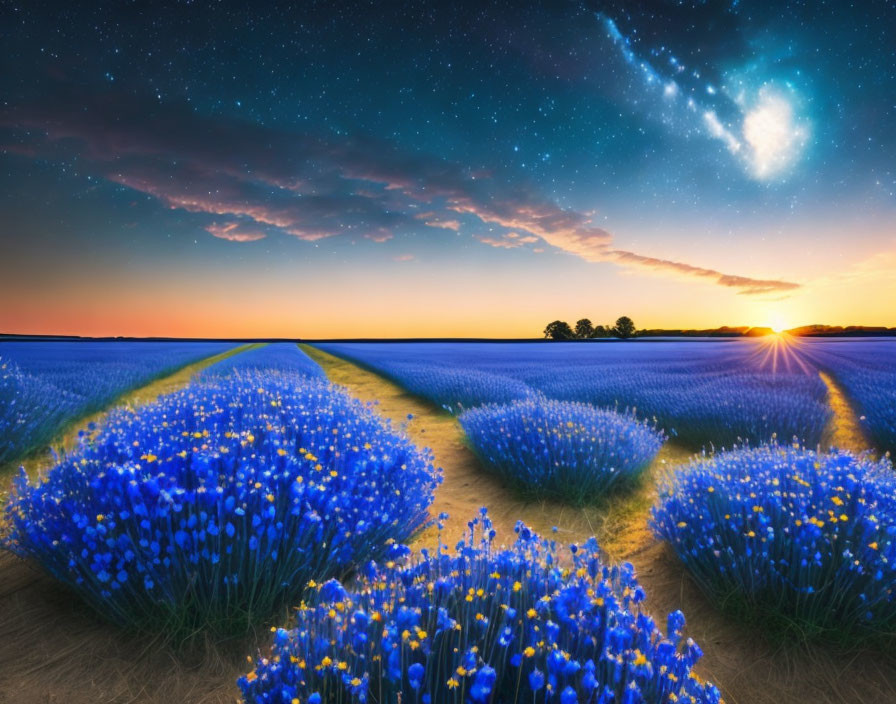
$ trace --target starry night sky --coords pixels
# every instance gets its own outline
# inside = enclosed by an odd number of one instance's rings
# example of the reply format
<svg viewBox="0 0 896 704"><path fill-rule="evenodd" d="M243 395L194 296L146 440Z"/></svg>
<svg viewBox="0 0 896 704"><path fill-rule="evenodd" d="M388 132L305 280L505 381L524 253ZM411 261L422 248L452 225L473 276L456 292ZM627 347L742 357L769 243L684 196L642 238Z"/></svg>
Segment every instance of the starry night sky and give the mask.
<svg viewBox="0 0 896 704"><path fill-rule="evenodd" d="M0 331L32 333L335 336L382 335L538 335L545 322L558 317L609 322L626 312L641 326L794 325L810 323L896 325L896 2L676 2L655 0L641 3L326 2L252 8L245 3L1 3L2 67L0 74L0 298Z"/></svg>

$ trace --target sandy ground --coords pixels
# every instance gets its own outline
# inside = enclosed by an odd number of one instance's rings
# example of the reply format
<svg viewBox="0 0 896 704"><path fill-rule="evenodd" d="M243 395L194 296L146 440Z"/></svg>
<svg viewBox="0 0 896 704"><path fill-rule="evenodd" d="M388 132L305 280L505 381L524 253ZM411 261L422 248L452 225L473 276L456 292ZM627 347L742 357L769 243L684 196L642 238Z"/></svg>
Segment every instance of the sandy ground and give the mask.
<svg viewBox="0 0 896 704"><path fill-rule="evenodd" d="M829 404L833 412L833 417L825 433L827 444L832 447L856 451L860 452L872 446L856 416L845 392L836 380L830 375L822 371L818 374L827 387Z"/></svg>
<svg viewBox="0 0 896 704"><path fill-rule="evenodd" d="M681 607L688 619L688 632L706 652L698 673L720 686L728 704L782 704L790 702L896 704L896 658L877 652L845 652L817 647L777 648L766 642L758 630L723 617L696 589L670 552L653 538L645 525L656 479L689 456L689 452L668 444L647 472L646 481L627 498L615 500L603 508L571 509L558 504L527 504L517 500L479 466L454 418L378 376L313 348L304 348L334 380L365 401L378 401L378 411L401 425L410 412L414 417L406 426L415 442L433 448L437 465L444 469L444 483L438 491L432 513L449 512L448 538L460 537L468 518L487 505L501 536L509 537L518 518L544 534L557 525L560 539L571 542L596 534L611 560L629 560L636 566L653 612L663 618L667 612ZM0 553L0 703L194 702L200 704L237 701L235 678L246 669L246 656L268 642L268 628L263 625L253 637L195 648L190 653L174 652L158 642L126 634L100 620L67 591L12 556ZM858 425L843 394L834 386L830 397L837 416L830 430L833 443L845 447L862 440ZM121 402L139 404L185 385L193 373L215 359L211 359L128 395ZM47 466L48 454L28 461L29 472ZM65 434L63 446L72 447L77 437L77 427ZM431 531L420 538L421 545L432 544L436 536Z"/></svg>
<svg viewBox="0 0 896 704"><path fill-rule="evenodd" d="M655 481L677 464L692 456L688 451L668 443L646 473L645 483L628 497L615 499L603 508L574 509L553 503L522 503L486 472L464 442L462 429L451 415L373 373L305 344L302 349L323 367L329 378L365 401L378 401L378 411L400 425L410 412L413 416L406 429L414 441L433 450L437 466L443 469L444 481L436 495L432 513L444 511L452 514L446 530L450 539L462 535L467 521L482 506L487 506L500 536L512 539L512 529L519 518L544 535L556 525L561 539L572 542L595 535L610 559L632 562L648 595L647 605L663 624L667 612L681 608L688 621L687 632L705 651L697 673L720 688L727 704L781 704L785 703L842 704L896 704L896 655L869 650L848 652L821 646L777 646L765 640L760 630L724 616L705 598L683 570L671 550L653 538L647 526L648 511L655 495ZM828 443L854 450L867 448L851 408L841 390L828 378L835 417L828 431ZM427 534L419 542L430 545L434 536Z"/></svg>

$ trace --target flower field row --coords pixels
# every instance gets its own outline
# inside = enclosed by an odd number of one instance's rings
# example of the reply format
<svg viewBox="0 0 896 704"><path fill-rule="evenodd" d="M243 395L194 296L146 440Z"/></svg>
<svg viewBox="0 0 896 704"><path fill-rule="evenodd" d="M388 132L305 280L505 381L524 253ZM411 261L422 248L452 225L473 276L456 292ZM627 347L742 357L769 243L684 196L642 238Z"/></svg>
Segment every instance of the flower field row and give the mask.
<svg viewBox="0 0 896 704"><path fill-rule="evenodd" d="M660 342L617 344L585 343L553 344L443 343L344 343L320 345L323 349L363 364L438 405L456 411L490 403L505 403L541 394L553 399L584 402L601 407L633 409L641 419L655 420L668 436L692 448L766 442L776 437L787 441L795 437L811 446L820 442L830 417L826 388L815 371L798 364L771 364L760 343L752 341L723 341L715 342Z"/></svg>
<svg viewBox="0 0 896 704"><path fill-rule="evenodd" d="M219 361L200 372L200 378L204 379L226 377L235 372L242 374L247 373L291 373L319 379L325 379L325 375L319 366L312 360L294 343L273 343L252 348Z"/></svg>
<svg viewBox="0 0 896 704"><path fill-rule="evenodd" d="M882 451L896 454L896 367L896 345L888 340L850 340L824 345L814 344L809 349L819 366L829 371L844 388L860 417L860 423L876 447Z"/></svg>
<svg viewBox="0 0 896 704"><path fill-rule="evenodd" d="M232 343L106 342L7 342L0 344L0 464L11 461L49 442L68 423L105 407L120 395L179 368L233 347Z"/></svg>

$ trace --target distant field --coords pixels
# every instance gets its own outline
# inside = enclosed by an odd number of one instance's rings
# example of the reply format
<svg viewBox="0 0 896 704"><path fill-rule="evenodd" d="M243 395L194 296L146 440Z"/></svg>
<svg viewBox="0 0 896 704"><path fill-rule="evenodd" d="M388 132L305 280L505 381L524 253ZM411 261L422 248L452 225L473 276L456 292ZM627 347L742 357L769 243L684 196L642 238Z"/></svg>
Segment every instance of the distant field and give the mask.
<svg viewBox="0 0 896 704"><path fill-rule="evenodd" d="M555 399L581 401L603 407L634 410L640 418L656 421L672 439L694 448L762 442L776 436L785 442L795 437L811 446L821 442L831 414L826 402L827 388L811 364L806 365L792 348L776 349L773 342L726 340L604 344L591 342L554 344L488 344L470 343L324 344L319 347L374 369L419 395L452 411L539 394Z"/></svg>
<svg viewBox="0 0 896 704"><path fill-rule="evenodd" d="M232 343L204 342L10 342L0 343L0 464L13 460L47 443L67 424L106 406L123 393L191 363L234 347Z"/></svg>

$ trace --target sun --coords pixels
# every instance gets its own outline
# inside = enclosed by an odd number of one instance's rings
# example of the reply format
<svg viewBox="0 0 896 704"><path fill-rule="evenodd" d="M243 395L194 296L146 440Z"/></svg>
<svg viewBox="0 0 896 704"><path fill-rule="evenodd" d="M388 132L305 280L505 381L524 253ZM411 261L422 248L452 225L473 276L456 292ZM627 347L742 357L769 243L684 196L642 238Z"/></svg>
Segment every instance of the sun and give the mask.
<svg viewBox="0 0 896 704"><path fill-rule="evenodd" d="M768 322L767 325L775 334L781 334L791 327L791 326L785 316L778 312L771 312L767 317Z"/></svg>

